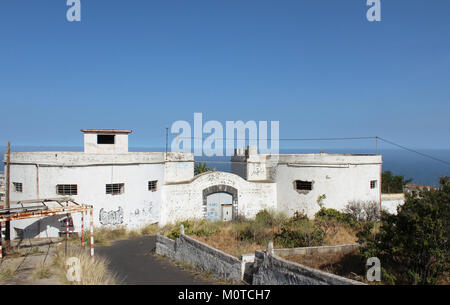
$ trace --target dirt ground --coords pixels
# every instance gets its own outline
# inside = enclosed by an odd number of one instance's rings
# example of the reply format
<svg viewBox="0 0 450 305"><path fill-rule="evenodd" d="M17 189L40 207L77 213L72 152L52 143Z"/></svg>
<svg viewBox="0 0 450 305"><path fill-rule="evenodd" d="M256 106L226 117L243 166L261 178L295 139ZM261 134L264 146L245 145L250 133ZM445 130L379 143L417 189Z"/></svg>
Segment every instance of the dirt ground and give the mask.
<svg viewBox="0 0 450 305"><path fill-rule="evenodd" d="M56 285L61 284L60 279L61 277L57 269L53 266L53 262L55 255L55 251L57 246L62 244L60 240L56 239L35 239L24 241L18 245L16 241L13 241L12 246L12 251L6 255L0 264L0 270L4 271L0 273L0 285ZM39 264L42 264L50 269L49 277L40 279L33 274L36 268ZM10 271L8 275L4 272L5 269Z"/></svg>

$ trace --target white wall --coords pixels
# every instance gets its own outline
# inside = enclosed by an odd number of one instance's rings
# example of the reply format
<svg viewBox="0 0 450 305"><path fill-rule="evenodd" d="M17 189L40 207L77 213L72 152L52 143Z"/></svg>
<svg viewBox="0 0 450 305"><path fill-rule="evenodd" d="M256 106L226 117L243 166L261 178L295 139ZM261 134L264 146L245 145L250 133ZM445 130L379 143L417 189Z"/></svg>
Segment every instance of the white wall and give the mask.
<svg viewBox="0 0 450 305"><path fill-rule="evenodd" d="M39 197L37 193L36 165L17 165L11 164L11 182L23 182L23 193L11 192L11 201L41 198L56 198L56 184L78 184L78 195L71 196L79 203L90 204L94 205L94 225L98 227L105 226L100 221L100 210L109 213L119 212L121 207L123 214L123 222L119 224L134 228L150 223L159 221L162 188L164 181L164 164L114 165L100 165L72 167L44 166L39 166ZM110 183L125 183L125 193L118 195L106 194L105 186ZM37 221L32 219L18 222L13 222L13 226L23 228ZM158 180L158 187L156 192L148 191L148 181ZM80 224L79 215L74 215L75 231L79 231ZM57 230L52 230L50 235L54 235ZM46 233L42 232L40 237L45 237Z"/></svg>
<svg viewBox="0 0 450 305"><path fill-rule="evenodd" d="M397 214L397 210L398 206L403 205L405 202L405 195L402 193L398 194L382 194L381 197L381 203L382 209L392 214Z"/></svg>
<svg viewBox="0 0 450 305"><path fill-rule="evenodd" d="M322 153L318 154L266 155L252 153L247 158L247 176L250 181L272 181L277 183L277 209L292 215L297 211L304 211L309 217L313 217L320 207L317 202L319 196L325 194L326 198L323 202L326 208L333 208L341 210L351 201L373 201L380 202L380 180L382 160L381 156L369 155L329 154ZM312 191L299 193L294 186L294 180L313 181L313 187ZM377 186L374 190L370 188L370 180L377 180Z"/></svg>
<svg viewBox="0 0 450 305"><path fill-rule="evenodd" d="M261 183L249 182L234 174L222 172L210 172L196 176L191 182L165 185L163 193L163 205L161 209L161 216L160 225L163 225L181 220L192 218L202 219L204 217L203 202L203 190L209 187L217 185L225 185L235 187L238 191L238 214L242 215L248 218L254 217L258 211L265 209L276 209L276 187L275 183Z"/></svg>
<svg viewBox="0 0 450 305"><path fill-rule="evenodd" d="M117 134L111 133L110 134L115 136L115 144L97 144L97 133L84 133L84 152L86 153L93 154L97 153L102 154L121 154L128 153L128 134L121 133ZM109 133L101 133L103 134L107 134Z"/></svg>
<svg viewBox="0 0 450 305"><path fill-rule="evenodd" d="M380 188L370 189L370 180L378 180L379 185L379 165L350 165L347 167L338 168L324 167L293 167L286 165L279 165L277 169L276 182L277 180L278 209L282 210L291 215L296 211L304 211L309 217L313 217L320 208L317 202L318 197L324 194L327 196L323 201L325 207L341 210L352 200L361 201L374 201L379 202ZM304 194L298 192L294 187L294 180L312 181L313 185L312 190Z"/></svg>

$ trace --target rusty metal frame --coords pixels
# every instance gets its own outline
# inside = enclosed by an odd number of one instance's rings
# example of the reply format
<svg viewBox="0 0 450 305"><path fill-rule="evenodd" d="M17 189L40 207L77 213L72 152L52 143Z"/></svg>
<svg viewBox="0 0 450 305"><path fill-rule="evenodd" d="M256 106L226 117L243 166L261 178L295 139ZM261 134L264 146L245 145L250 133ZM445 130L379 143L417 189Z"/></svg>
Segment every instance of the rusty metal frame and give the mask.
<svg viewBox="0 0 450 305"><path fill-rule="evenodd" d="M0 208L0 223L10 221L34 218L41 218L58 215L65 215L69 216L73 213L82 213L82 220L83 222L81 227L84 231L84 213L89 213L91 217L90 225L91 245L91 257L94 254L93 247L94 242L93 237L93 206L91 205L77 203L70 197L62 197L58 198L52 198L28 200L14 201L9 202L12 205L16 205L16 207ZM0 261L3 257L2 252L3 240L2 236L0 236ZM84 232L81 232L82 246L84 246L83 237ZM51 202L59 204L52 207L47 203L53 203ZM68 237L68 231L66 227L66 240ZM35 204L33 205L25 206L25 204ZM18 208L17 205L21 205Z"/></svg>

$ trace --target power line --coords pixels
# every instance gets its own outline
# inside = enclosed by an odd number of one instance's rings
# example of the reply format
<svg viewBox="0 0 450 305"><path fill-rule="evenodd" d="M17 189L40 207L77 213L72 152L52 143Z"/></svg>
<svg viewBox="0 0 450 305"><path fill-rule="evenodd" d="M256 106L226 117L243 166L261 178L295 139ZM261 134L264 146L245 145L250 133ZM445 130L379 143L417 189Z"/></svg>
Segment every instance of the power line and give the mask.
<svg viewBox="0 0 450 305"><path fill-rule="evenodd" d="M443 160L427 154L423 153L417 151L406 147L401 145L385 139L380 137L377 138L387 143L398 147L403 149L420 155L434 160L440 162L441 162L447 165L450 165L450 162Z"/></svg>
<svg viewBox="0 0 450 305"><path fill-rule="evenodd" d="M372 139L376 139L376 137L374 136L371 136L367 137L352 137L330 138L285 138L275 139L273 140L281 141L323 141L344 140L355 140ZM265 139L249 139L245 138L241 139L233 138L214 138L214 140L235 140L256 141L271 141L272 139L271 138ZM175 137L178 139L194 139L202 140L206 138L192 137Z"/></svg>

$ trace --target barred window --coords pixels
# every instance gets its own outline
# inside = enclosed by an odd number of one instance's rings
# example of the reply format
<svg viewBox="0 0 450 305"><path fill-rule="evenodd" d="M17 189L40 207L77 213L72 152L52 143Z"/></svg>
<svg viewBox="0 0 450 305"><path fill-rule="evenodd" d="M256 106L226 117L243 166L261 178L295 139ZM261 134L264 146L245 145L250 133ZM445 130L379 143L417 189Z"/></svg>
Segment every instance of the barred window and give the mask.
<svg viewBox="0 0 450 305"><path fill-rule="evenodd" d="M58 184L56 188L57 188L57 194L60 195L77 195L77 185L75 184Z"/></svg>
<svg viewBox="0 0 450 305"><path fill-rule="evenodd" d="M23 185L22 183L14 182L13 183L13 184L15 192L23 192Z"/></svg>
<svg viewBox="0 0 450 305"><path fill-rule="evenodd" d="M377 186L377 180L371 180L370 183L370 187L371 189L375 189Z"/></svg>
<svg viewBox="0 0 450 305"><path fill-rule="evenodd" d="M312 190L312 183L313 182L309 181L296 180L295 183L296 190Z"/></svg>
<svg viewBox="0 0 450 305"><path fill-rule="evenodd" d="M106 184L106 194L110 194L115 195L124 193L124 183L117 183L115 184Z"/></svg>
<svg viewBox="0 0 450 305"><path fill-rule="evenodd" d="M157 189L157 180L153 181L149 181L148 184L148 190L151 191L156 191Z"/></svg>

